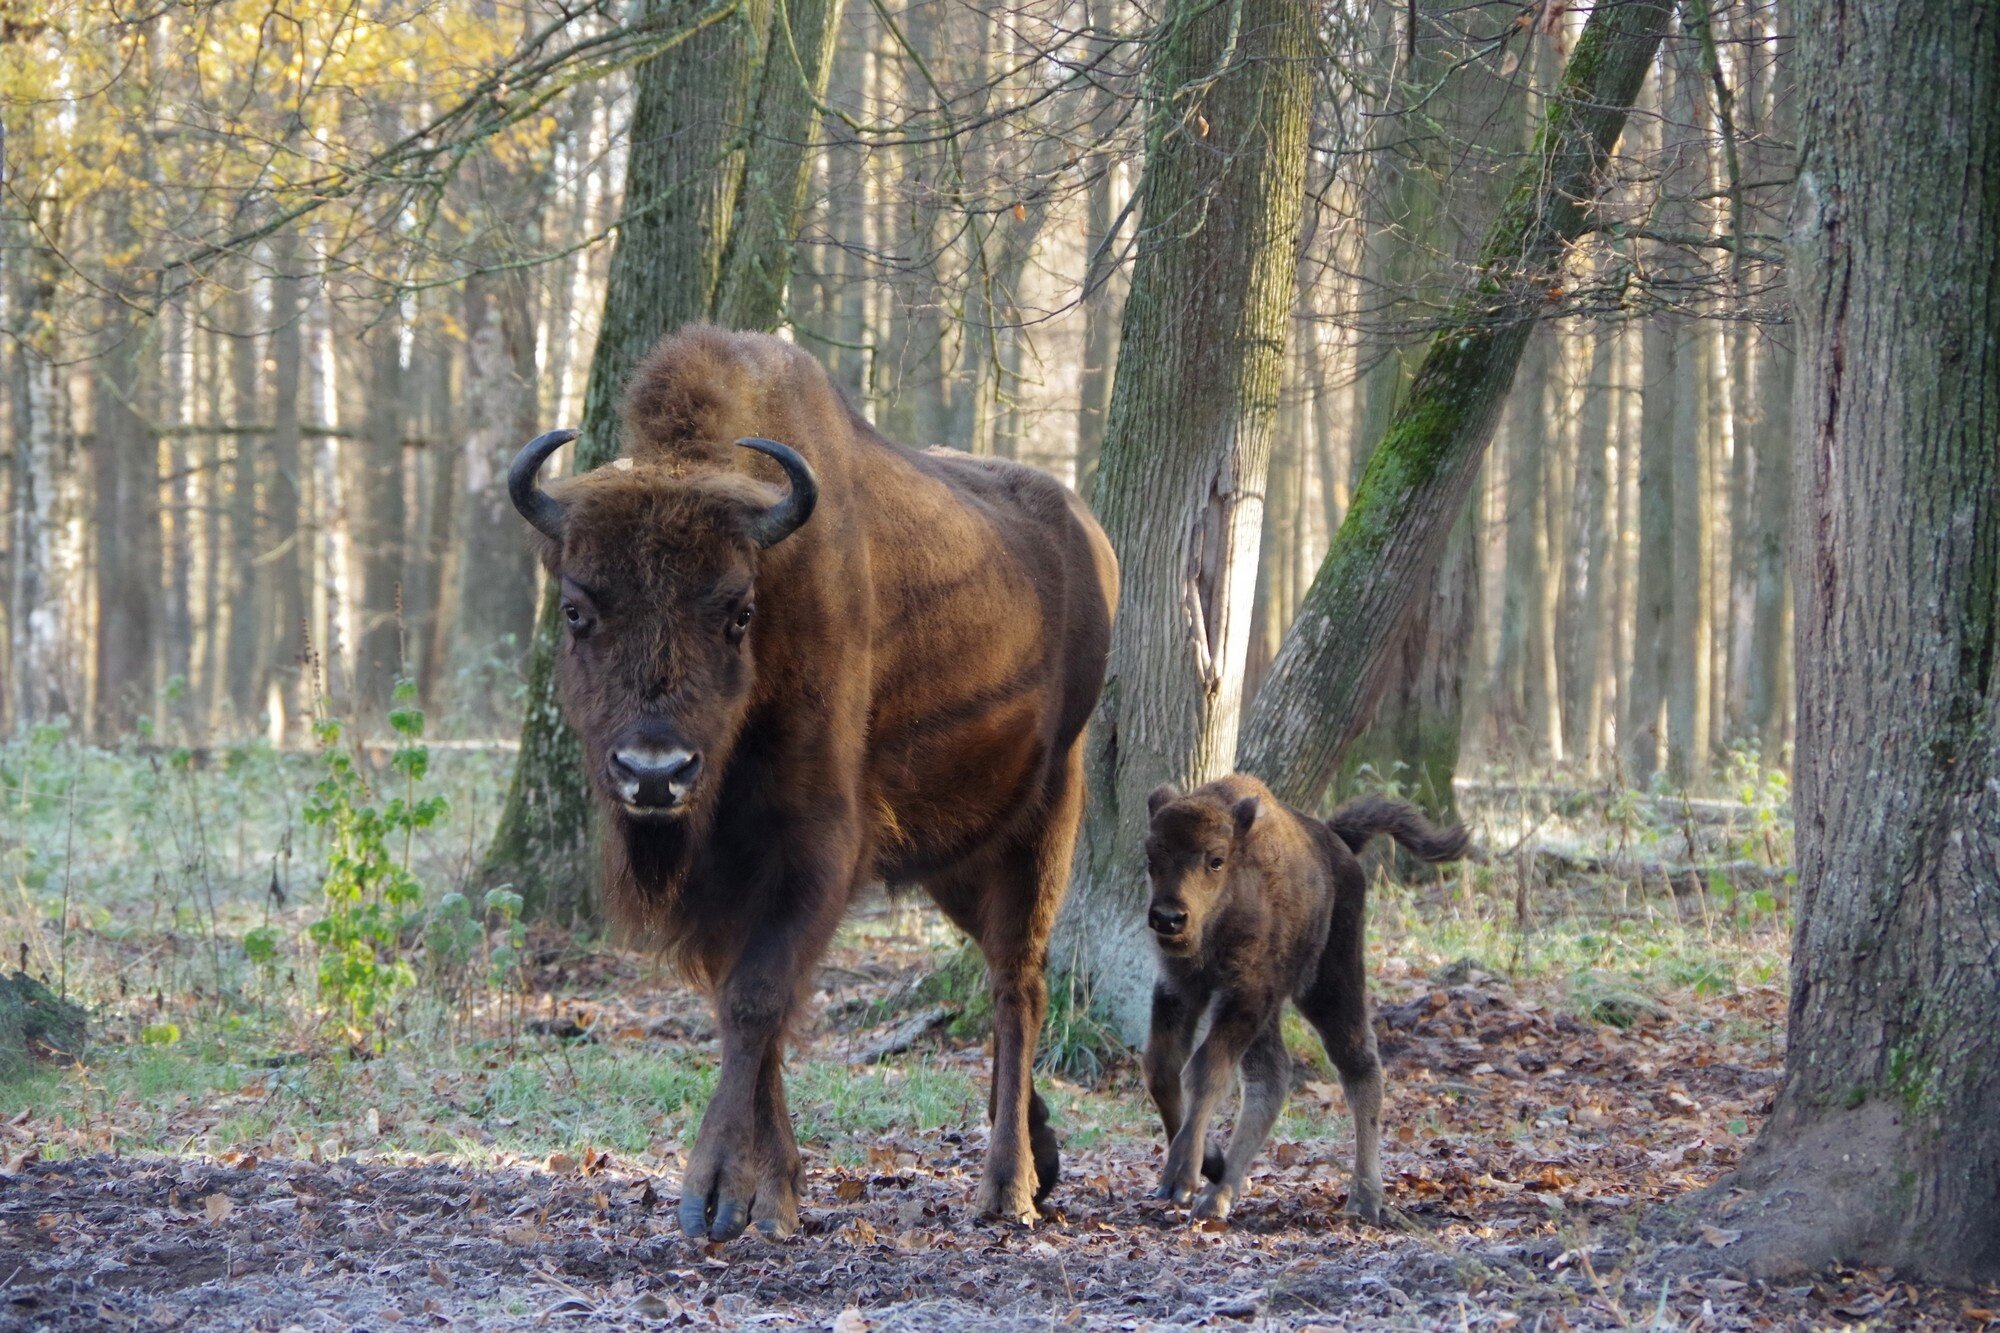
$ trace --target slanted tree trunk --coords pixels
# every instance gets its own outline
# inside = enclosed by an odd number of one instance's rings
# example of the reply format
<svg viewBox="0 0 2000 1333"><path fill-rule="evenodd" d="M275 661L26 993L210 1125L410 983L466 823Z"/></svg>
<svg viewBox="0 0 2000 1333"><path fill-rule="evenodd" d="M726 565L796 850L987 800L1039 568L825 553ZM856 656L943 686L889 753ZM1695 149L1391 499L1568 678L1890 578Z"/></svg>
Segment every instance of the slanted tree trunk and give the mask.
<svg viewBox="0 0 2000 1333"><path fill-rule="evenodd" d="M785 261L730 244L744 198L746 153L742 137L772 32L773 5L753 2L650 60L638 71L622 217L606 285L605 306L587 385L574 466L587 471L617 456L617 408L629 374L658 339L684 323L715 316L718 291L767 292L771 278L786 271ZM576 921L594 913L591 816L580 745L562 717L556 694L555 655L561 644L556 596L545 595L534 636L521 748L502 817L487 852L483 875L489 883L509 883L525 896L529 914ZM759 133L783 145L809 141L817 100L786 100L798 123L758 125ZM793 181L794 223L782 228L761 227L757 234L788 249L793 243L801 167L777 168L751 150L769 168L764 179ZM803 69L823 68L823 54L800 48ZM819 41L832 41L833 24L821 22ZM788 44L776 56L791 61Z"/></svg>
<svg viewBox="0 0 2000 1333"><path fill-rule="evenodd" d="M1378 122L1385 143L1375 153L1381 175L1363 256L1365 301L1381 310L1383 350L1359 386L1357 424L1347 451L1348 472L1334 486L1343 496L1386 431L1421 358L1422 344L1410 331L1451 298L1448 271L1438 258L1449 255L1454 240L1445 228L1447 195L1461 214L1489 220L1504 202L1502 186L1489 179L1469 184L1460 170L1467 160L1516 153L1527 130L1520 79L1499 74L1500 53L1481 51L1449 6L1426 0L1403 13L1388 5L1377 9L1379 49L1390 62L1400 59L1409 34L1395 31L1401 22L1417 22L1413 56L1393 79L1384 74L1392 111ZM1478 604L1479 570L1476 507L1469 503L1398 652L1400 664L1342 765L1342 789L1358 786L1365 771L1402 785L1433 817L1455 817L1453 784L1465 719L1464 678Z"/></svg>
<svg viewBox="0 0 2000 1333"><path fill-rule="evenodd" d="M1482 251L1477 281L1458 299L1449 324L1436 335L1383 442L1376 449L1352 504L1244 730L1239 761L1290 801L1315 805L1392 674L1394 655L1470 491L1549 280L1567 243L1581 233L1607 157L1671 15L1671 6L1653 0L1593 8L1548 108L1536 145Z"/></svg>
<svg viewBox="0 0 2000 1333"><path fill-rule="evenodd" d="M1892 1265L1927 1279L1968 1285L2000 1281L2000 1071L1993 1040L2000 1016L2000 434L2000 27L1989 8L1948 23L1918 0L1833 0L1799 28L1802 141L1789 270L1799 328L1794 576L1798 611L1798 896L1785 1072L1774 1111L1733 1184L1749 1192L1726 1222L1746 1234L1723 1253L1760 1274L1790 1273L1836 1261Z"/></svg>
<svg viewBox="0 0 2000 1333"><path fill-rule="evenodd" d="M1235 8L1178 0L1167 9L1153 61L1137 259L1123 315L1120 356L1093 502L1121 561L1121 599L1105 686L1085 751L1090 793L1074 890L1055 945L1059 963L1086 978L1095 1004L1129 1041L1143 1038L1149 1007L1151 960L1143 935L1144 878L1140 868L1146 794L1158 783L1198 784L1229 770L1234 755L1268 467L1293 299L1306 158L1310 84L1306 62L1319 6L1292 0L1247 0Z"/></svg>

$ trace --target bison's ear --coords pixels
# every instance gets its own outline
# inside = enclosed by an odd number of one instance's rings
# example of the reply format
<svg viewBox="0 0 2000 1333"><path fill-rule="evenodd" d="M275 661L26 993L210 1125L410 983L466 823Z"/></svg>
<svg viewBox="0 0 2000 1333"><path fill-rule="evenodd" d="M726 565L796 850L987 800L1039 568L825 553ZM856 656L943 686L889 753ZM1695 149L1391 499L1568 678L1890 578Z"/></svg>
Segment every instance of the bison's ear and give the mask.
<svg viewBox="0 0 2000 1333"><path fill-rule="evenodd" d="M1154 789L1147 798L1148 818L1155 816L1164 805L1178 798L1181 794L1173 784L1162 784Z"/></svg>
<svg viewBox="0 0 2000 1333"><path fill-rule="evenodd" d="M1253 795L1240 799L1233 807L1233 818L1235 827L1239 837L1247 834L1257 818L1260 811L1260 798Z"/></svg>

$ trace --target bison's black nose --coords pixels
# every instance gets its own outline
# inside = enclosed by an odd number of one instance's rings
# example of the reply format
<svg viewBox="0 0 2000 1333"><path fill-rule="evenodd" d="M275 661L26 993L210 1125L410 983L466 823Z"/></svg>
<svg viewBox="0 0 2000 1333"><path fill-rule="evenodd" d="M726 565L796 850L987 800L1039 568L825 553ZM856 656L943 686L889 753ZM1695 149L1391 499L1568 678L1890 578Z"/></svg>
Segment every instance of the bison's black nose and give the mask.
<svg viewBox="0 0 2000 1333"><path fill-rule="evenodd" d="M1164 936L1179 936L1187 926L1188 914L1184 909L1156 904L1150 907L1148 915L1148 926L1157 934Z"/></svg>
<svg viewBox="0 0 2000 1333"><path fill-rule="evenodd" d="M628 806L644 809L671 809L684 801L699 775L703 759L699 753L680 748L658 749L642 746L629 746L614 751L610 758L610 771L620 796Z"/></svg>

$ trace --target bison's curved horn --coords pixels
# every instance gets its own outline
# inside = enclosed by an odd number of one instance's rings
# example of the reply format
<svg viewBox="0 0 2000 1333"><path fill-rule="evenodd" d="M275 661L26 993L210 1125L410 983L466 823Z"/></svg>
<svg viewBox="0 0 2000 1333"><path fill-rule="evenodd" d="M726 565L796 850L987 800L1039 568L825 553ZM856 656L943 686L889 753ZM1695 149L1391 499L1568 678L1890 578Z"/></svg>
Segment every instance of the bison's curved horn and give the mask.
<svg viewBox="0 0 2000 1333"><path fill-rule="evenodd" d="M757 437L747 437L735 441L738 445L764 454L776 460L790 479L790 491L752 523L749 534L760 546L768 548L792 534L810 518L817 502L818 486L815 474L803 458L789 447L771 440Z"/></svg>
<svg viewBox="0 0 2000 1333"><path fill-rule="evenodd" d="M535 528L553 540L560 542L563 535L564 510L562 505L538 487L536 479L541 466L555 450L577 438L578 431L570 429L560 429L538 436L523 447L510 467L508 482L510 498L521 515Z"/></svg>

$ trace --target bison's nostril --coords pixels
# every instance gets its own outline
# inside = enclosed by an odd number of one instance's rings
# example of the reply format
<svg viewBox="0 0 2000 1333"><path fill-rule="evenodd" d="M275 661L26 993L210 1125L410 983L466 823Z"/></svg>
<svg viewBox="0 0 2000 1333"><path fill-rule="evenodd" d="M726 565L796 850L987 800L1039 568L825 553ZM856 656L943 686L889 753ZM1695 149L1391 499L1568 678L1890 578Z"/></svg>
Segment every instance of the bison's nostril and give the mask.
<svg viewBox="0 0 2000 1333"><path fill-rule="evenodd" d="M620 795L628 804L648 808L671 808L684 800L699 774L702 764L700 752L678 748L663 750L635 746L615 750L610 757L610 770Z"/></svg>
<svg viewBox="0 0 2000 1333"><path fill-rule="evenodd" d="M1149 910L1148 924L1155 933L1166 936L1174 936L1180 934L1186 927L1188 916L1185 910L1155 905Z"/></svg>

